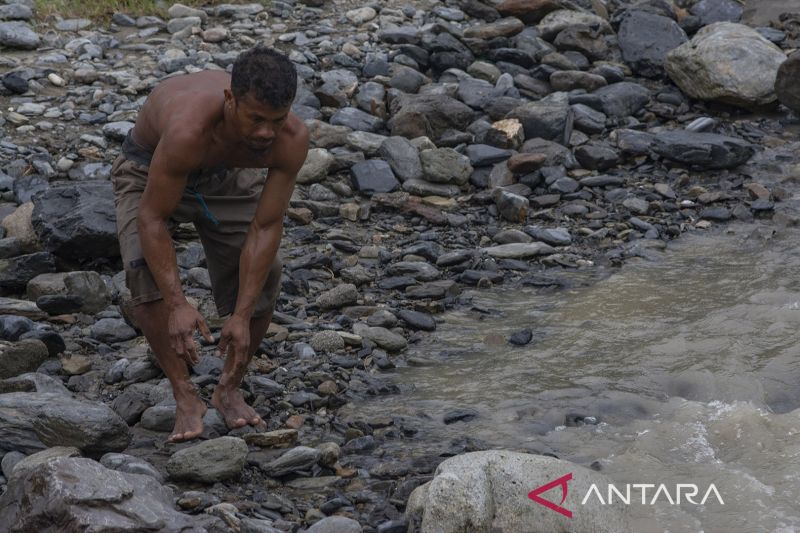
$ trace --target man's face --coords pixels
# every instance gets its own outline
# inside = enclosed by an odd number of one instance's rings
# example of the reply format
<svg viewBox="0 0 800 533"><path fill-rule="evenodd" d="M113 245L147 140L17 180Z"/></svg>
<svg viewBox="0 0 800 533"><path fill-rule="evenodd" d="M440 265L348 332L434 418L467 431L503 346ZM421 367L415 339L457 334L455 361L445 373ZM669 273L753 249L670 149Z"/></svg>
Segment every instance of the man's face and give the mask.
<svg viewBox="0 0 800 533"><path fill-rule="evenodd" d="M237 126L237 130L246 146L252 151L261 152L267 151L271 146L274 139L286 122L291 106L287 106L283 108L275 108L256 99L248 93L238 99L234 99L233 103L235 122Z"/></svg>

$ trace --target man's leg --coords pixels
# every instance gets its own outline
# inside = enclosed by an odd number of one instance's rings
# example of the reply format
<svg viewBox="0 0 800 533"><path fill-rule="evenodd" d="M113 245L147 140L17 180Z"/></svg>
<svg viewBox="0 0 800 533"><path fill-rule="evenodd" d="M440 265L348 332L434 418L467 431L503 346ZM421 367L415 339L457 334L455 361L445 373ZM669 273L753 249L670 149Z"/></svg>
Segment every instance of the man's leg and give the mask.
<svg viewBox="0 0 800 533"><path fill-rule="evenodd" d="M171 384L176 402L176 419L173 431L168 439L169 442L177 442L194 439L202 434L203 428L202 419L207 409L205 404L199 397L196 389L191 380L186 363L171 349L166 325L169 319L167 307L161 299L152 302L136 305L131 311L137 324L143 331L158 361L159 365L166 375Z"/></svg>
<svg viewBox="0 0 800 533"><path fill-rule="evenodd" d="M232 357L226 357L222 373L212 398L211 402L220 412L229 428L239 428L248 424L257 425L263 422L261 418L252 407L246 403L239 388L247 369L248 365L263 339L271 320L272 312L264 316L251 319L250 324L250 347L247 360L241 364L235 365Z"/></svg>

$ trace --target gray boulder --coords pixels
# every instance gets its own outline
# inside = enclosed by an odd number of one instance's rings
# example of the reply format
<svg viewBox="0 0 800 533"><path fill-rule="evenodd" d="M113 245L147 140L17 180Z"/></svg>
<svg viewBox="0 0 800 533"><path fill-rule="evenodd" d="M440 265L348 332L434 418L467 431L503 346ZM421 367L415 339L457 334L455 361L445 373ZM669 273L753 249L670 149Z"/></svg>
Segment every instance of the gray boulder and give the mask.
<svg viewBox="0 0 800 533"><path fill-rule="evenodd" d="M599 89L593 92L593 94L600 97L600 103L604 114L608 116L617 117L624 117L634 115L646 105L650 99L650 91L646 88L633 82L618 82Z"/></svg>
<svg viewBox="0 0 800 533"><path fill-rule="evenodd" d="M555 141L567 146L572 133L573 123L573 114L567 93L554 93L541 100L526 103L509 112L506 118L519 120L523 126L526 138L540 138Z"/></svg>
<svg viewBox="0 0 800 533"><path fill-rule="evenodd" d="M15 49L32 50L37 48L41 41L39 36L27 23L18 21L4 22L0 23L0 45L10 48Z"/></svg>
<svg viewBox="0 0 800 533"><path fill-rule="evenodd" d="M436 142L446 130L464 131L469 124L474 120L476 113L467 105L457 100L441 94L410 95L404 94L392 100L390 106L393 117L388 121L388 126L392 134L402 136L411 139L423 136L429 137Z"/></svg>
<svg viewBox="0 0 800 533"><path fill-rule="evenodd" d="M796 113L800 114L800 83L797 82L800 80L800 53L795 52L781 65L778 71L775 84L775 90L777 97L782 104Z"/></svg>
<svg viewBox="0 0 800 533"><path fill-rule="evenodd" d="M388 163L383 160L375 159L358 162L351 167L351 177L354 188L359 191L368 192L390 192L396 189L401 185L395 177Z"/></svg>
<svg viewBox="0 0 800 533"><path fill-rule="evenodd" d="M755 151L754 146L743 140L718 134L678 130L662 133L656 136L651 147L654 152L671 161L691 167L698 167L702 169L727 169L734 168L748 161L753 155Z"/></svg>
<svg viewBox="0 0 800 533"><path fill-rule="evenodd" d="M199 533L200 529L195 527L192 518L174 510L172 506L173 492L148 475L129 474L107 469L89 458L58 457L13 475L9 481L7 492L0 499L0 522L11 532L36 531L42 533L60 533L66 531L108 531L111 524L116 532L161 531L175 533Z"/></svg>
<svg viewBox="0 0 800 533"><path fill-rule="evenodd" d="M675 21L670 18L641 11L635 10L628 13L621 22L618 33L618 39L623 58L636 73L648 77L656 77L663 76L664 72L663 65L668 52L688 41L687 35Z"/></svg>
<svg viewBox="0 0 800 533"><path fill-rule="evenodd" d="M32 223L40 241L45 248L57 256L81 263L119 255L113 192L110 181L81 183L73 186L55 187L35 195L33 199L34 205Z"/></svg>
<svg viewBox="0 0 800 533"><path fill-rule="evenodd" d="M462 185L466 183L473 170L468 157L451 148L437 148L435 149L424 150L419 153L425 179L431 182L458 185Z"/></svg>
<svg viewBox="0 0 800 533"><path fill-rule="evenodd" d="M383 141L379 149L379 156L387 162L398 179L403 182L414 179L421 179L423 174L422 166L420 161L419 152L411 143L407 138L398 136L392 136Z"/></svg>
<svg viewBox="0 0 800 533"><path fill-rule="evenodd" d="M777 98L774 88L778 69L787 58L782 51L756 31L744 25L726 22L720 22L701 28L691 41L671 51L667 56L665 67L671 79L689 96L702 100L714 100L747 108L758 107L774 103Z"/></svg>
<svg viewBox="0 0 800 533"><path fill-rule="evenodd" d="M15 392L0 395L0 450L31 453L53 446L73 446L87 453L119 452L125 449L130 441L129 427L115 412L105 405L71 398L58 393Z"/></svg>
<svg viewBox="0 0 800 533"><path fill-rule="evenodd" d="M237 437L223 436L178 451L171 456L166 465L167 472L171 478L176 479L210 483L238 477L244 467L248 452L248 447L244 440Z"/></svg>
<svg viewBox="0 0 800 533"><path fill-rule="evenodd" d="M623 533L631 531L628 509L618 501L609 505L601 505L594 498L581 505L581 500L593 483L604 491L610 480L601 474L578 465L550 457L499 450L491 450L464 454L449 458L436 467L433 479L413 491L406 506L406 515L410 518L421 519L421 531L444 533L489 533L493 531L512 531L516 533L544 533L567 531L574 533ZM571 474L561 506L569 510L580 510L568 517L530 499L528 494L538 487ZM562 494L557 486L539 497L550 502L560 502Z"/></svg>

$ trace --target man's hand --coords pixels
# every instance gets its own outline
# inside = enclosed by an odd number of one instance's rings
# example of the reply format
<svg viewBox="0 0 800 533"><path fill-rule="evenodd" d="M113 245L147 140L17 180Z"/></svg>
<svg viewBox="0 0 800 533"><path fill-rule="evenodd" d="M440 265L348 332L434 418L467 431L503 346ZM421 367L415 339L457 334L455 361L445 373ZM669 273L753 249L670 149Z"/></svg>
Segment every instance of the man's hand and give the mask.
<svg viewBox="0 0 800 533"><path fill-rule="evenodd" d="M250 321L246 318L238 315L234 313L225 323L222 330L216 354L220 356L226 355L233 358L234 365L235 369L247 364L250 346Z"/></svg>
<svg viewBox="0 0 800 533"><path fill-rule="evenodd" d="M208 327L201 314L187 302L176 307L170 312L168 324L168 330L171 347L179 357L191 365L197 364L199 361L196 345L193 336L195 330L199 330L205 339L211 344L214 340Z"/></svg>

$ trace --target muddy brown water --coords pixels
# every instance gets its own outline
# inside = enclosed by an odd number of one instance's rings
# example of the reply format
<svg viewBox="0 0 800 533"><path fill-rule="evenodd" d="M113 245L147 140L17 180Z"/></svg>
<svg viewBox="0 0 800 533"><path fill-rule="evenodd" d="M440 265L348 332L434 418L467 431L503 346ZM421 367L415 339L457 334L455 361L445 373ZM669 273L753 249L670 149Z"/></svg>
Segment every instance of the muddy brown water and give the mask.
<svg viewBox="0 0 800 533"><path fill-rule="evenodd" d="M446 314L431 339L413 348L411 355L429 362L395 369L390 376L404 391L402 395L359 402L355 409L361 416L396 415L412 418L420 429L414 438L393 445L420 453L437 453L469 436L491 447L547 452L589 467L594 460L616 484L639 483L667 484L694 483L704 492L713 482L725 504L709 499L705 505L672 505L663 497L654 506L631 504L636 531L783 531L800 530L800 284L800 234L797 229L757 223L731 226L726 231L696 232L677 240L656 258L632 262L597 283L583 284L578 273L575 288L553 292L499 289L469 293L474 308L493 311L488 314L468 308ZM523 328L532 328L533 342L521 348L497 341ZM444 425L445 414L460 409L475 410L477 417ZM596 417L598 424L565 427L567 415Z"/></svg>

